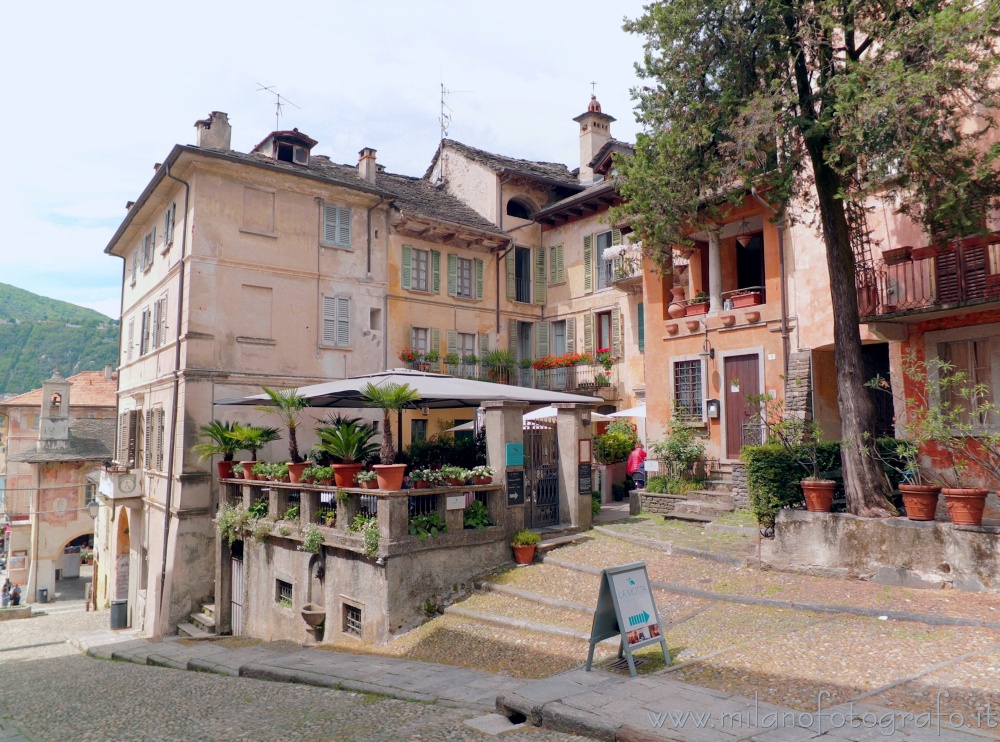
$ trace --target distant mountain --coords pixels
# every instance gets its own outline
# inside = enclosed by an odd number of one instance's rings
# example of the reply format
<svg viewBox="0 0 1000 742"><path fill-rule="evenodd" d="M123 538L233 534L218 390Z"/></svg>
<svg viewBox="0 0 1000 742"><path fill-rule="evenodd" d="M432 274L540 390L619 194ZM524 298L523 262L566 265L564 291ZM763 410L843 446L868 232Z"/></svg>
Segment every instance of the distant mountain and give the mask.
<svg viewBox="0 0 1000 742"><path fill-rule="evenodd" d="M51 376L56 366L65 377L84 371L102 370L109 363L117 367L119 323L96 311L65 302L44 297L0 282L0 394L19 394L40 387L43 381Z"/></svg>

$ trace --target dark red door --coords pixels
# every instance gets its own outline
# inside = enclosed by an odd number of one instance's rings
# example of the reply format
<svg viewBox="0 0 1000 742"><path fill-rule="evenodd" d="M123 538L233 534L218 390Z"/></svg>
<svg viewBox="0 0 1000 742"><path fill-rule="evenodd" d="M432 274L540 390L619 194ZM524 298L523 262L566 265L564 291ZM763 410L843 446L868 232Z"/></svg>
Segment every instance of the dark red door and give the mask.
<svg viewBox="0 0 1000 742"><path fill-rule="evenodd" d="M724 358L724 378L723 401L726 424L726 458L734 459L738 457L744 441L743 433L744 426L751 421L755 409L747 399L748 395L760 395L759 374L759 358L757 354L742 355Z"/></svg>

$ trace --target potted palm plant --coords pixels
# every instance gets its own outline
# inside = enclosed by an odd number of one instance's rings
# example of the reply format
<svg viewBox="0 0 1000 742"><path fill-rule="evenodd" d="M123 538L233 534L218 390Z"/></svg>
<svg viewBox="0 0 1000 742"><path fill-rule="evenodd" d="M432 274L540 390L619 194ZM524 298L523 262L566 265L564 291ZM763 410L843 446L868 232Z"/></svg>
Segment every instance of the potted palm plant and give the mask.
<svg viewBox="0 0 1000 742"><path fill-rule="evenodd" d="M321 441L313 448L333 460L332 466L336 487L354 487L354 478L364 468L366 459L374 458L378 451L377 445L371 441L376 432L373 426L348 419L342 419L334 425L318 429L317 434Z"/></svg>
<svg viewBox="0 0 1000 742"><path fill-rule="evenodd" d="M373 467L376 472L380 490L397 490L401 488L406 465L394 463L396 454L392 439L391 420L391 413L401 411L405 406L412 405L420 399L418 392L407 384L389 382L379 386L369 382L361 389L362 399L368 406L375 407L383 410L383 428L380 452L381 464Z"/></svg>
<svg viewBox="0 0 1000 742"><path fill-rule="evenodd" d="M253 468L257 460L257 452L268 443L280 439L280 434L277 428L262 426L256 426L239 423L234 423L231 431L228 435L236 442L238 449L248 451L251 455L250 461L242 462L245 479L250 480L256 479L253 473Z"/></svg>
<svg viewBox="0 0 1000 742"><path fill-rule="evenodd" d="M201 436L206 442L195 445L192 450L200 456L200 461L204 461L214 455L220 455L224 458L218 464L218 474L220 479L230 478L232 474L232 463L235 455L240 449L237 442L232 438L233 422L215 420L210 424L201 426L200 430Z"/></svg>
<svg viewBox="0 0 1000 742"><path fill-rule="evenodd" d="M271 398L273 405L262 405L257 408L265 412L279 416L288 430L289 457L289 473L290 481L296 483L300 481L302 471L309 465L299 453L297 438L297 428L302 412L308 405L308 400L294 388L275 390L262 386L263 391Z"/></svg>

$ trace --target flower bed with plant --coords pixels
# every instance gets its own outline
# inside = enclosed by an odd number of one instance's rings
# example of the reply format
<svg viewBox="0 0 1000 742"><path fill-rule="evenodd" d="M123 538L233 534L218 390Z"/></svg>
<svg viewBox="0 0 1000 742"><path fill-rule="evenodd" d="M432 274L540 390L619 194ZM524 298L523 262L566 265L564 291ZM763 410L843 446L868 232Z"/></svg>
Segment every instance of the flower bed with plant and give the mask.
<svg viewBox="0 0 1000 742"><path fill-rule="evenodd" d="M409 521L408 531L410 535L416 536L421 543L429 537L437 537L438 535L447 531L446 521L437 513L427 513L412 516Z"/></svg>
<svg viewBox="0 0 1000 742"><path fill-rule="evenodd" d="M487 506L482 502L478 500L474 500L463 512L463 524L465 529L483 530L487 527L493 525L490 519Z"/></svg>
<svg viewBox="0 0 1000 742"><path fill-rule="evenodd" d="M356 474L354 479L358 484L363 485L367 484L367 483L376 481L377 477L376 473L373 471L361 471Z"/></svg>

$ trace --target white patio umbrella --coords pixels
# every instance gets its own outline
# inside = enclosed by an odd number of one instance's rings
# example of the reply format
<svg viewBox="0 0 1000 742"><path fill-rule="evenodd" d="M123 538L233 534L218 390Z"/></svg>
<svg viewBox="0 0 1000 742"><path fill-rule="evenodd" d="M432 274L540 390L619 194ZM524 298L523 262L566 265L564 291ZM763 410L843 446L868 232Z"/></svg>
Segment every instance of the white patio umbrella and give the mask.
<svg viewBox="0 0 1000 742"><path fill-rule="evenodd" d="M623 417L646 418L646 405L642 404L634 407L612 413L608 417L618 418L619 417Z"/></svg>
<svg viewBox="0 0 1000 742"><path fill-rule="evenodd" d="M558 411L554 406L546 406L524 414L523 418L525 421L536 420L557 419ZM604 421L610 418L609 416L594 412L591 412L591 421Z"/></svg>

